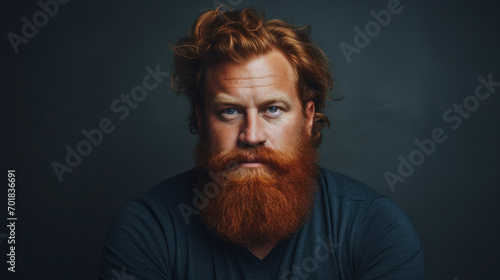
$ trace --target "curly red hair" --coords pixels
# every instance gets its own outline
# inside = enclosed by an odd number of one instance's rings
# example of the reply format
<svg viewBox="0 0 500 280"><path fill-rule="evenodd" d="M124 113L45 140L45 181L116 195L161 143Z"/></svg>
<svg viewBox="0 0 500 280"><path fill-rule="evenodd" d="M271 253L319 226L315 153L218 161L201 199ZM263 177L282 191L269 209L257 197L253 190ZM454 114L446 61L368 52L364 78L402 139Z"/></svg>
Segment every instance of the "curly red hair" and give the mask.
<svg viewBox="0 0 500 280"><path fill-rule="evenodd" d="M199 132L195 111L197 105L203 108L204 96L203 91L207 72L218 63L229 60L237 62L244 62L253 57L267 53L273 50L279 50L285 55L295 70L297 77L297 87L300 99L303 106L309 101L314 101L316 111L312 131L312 142L316 148L322 141L322 129L330 125L329 119L323 112L328 96L328 91L333 87L333 80L328 59L324 53L312 40L306 27L295 28L294 26L279 19L265 20L264 14L250 8L242 10L224 11L218 9L205 12L199 16L192 27L190 35L180 39L173 47L174 53L174 70L171 79L172 88L179 94L184 93L191 102L191 114L189 118L190 131L195 134Z"/></svg>

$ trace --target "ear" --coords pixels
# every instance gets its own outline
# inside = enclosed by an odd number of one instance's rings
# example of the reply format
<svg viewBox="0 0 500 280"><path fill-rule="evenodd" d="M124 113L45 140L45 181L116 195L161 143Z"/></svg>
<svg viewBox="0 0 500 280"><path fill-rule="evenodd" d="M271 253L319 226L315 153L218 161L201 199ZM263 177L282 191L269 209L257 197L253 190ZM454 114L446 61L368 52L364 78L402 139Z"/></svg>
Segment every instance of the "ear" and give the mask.
<svg viewBox="0 0 500 280"><path fill-rule="evenodd" d="M305 114L306 124L310 127L310 131L311 131L313 126L315 113L315 106L313 101L308 101L306 105L305 106Z"/></svg>
<svg viewBox="0 0 500 280"><path fill-rule="evenodd" d="M199 105L195 105L195 113L197 121L198 131L201 132L202 126L202 111Z"/></svg>

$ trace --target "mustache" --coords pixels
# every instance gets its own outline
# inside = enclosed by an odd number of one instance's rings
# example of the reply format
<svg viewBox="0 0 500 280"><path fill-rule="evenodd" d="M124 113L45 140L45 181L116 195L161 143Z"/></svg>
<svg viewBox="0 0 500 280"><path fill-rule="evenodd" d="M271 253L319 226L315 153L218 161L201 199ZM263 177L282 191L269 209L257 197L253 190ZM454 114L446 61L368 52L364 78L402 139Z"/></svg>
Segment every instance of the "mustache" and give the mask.
<svg viewBox="0 0 500 280"><path fill-rule="evenodd" d="M217 154L209 160L208 164L218 169L227 167L227 165L237 166L241 163L248 162L260 162L270 166L274 169L281 170L286 170L289 163L294 160L294 153L277 151L268 147L262 146L257 146L255 147L238 147L232 150L226 152L222 152Z"/></svg>

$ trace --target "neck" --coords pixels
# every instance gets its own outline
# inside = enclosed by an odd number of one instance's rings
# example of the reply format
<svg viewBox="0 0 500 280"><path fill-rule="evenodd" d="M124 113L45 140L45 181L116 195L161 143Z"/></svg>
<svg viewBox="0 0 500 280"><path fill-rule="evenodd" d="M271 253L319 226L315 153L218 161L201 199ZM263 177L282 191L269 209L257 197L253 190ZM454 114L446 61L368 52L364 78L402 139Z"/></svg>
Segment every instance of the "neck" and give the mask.
<svg viewBox="0 0 500 280"><path fill-rule="evenodd" d="M258 244L254 244L250 243L246 244L241 244L254 255L261 260L263 260L272 250L275 246L276 246L277 242L268 242L270 243Z"/></svg>

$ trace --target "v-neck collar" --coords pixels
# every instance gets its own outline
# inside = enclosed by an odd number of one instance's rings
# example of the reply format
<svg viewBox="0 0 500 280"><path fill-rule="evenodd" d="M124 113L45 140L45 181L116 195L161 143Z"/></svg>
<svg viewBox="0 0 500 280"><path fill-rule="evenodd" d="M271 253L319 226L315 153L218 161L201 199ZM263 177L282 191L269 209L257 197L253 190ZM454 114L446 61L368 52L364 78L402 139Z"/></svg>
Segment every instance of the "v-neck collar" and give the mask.
<svg viewBox="0 0 500 280"><path fill-rule="evenodd" d="M291 238L287 238L289 239L283 240L278 242L264 259L260 259L256 256L248 249L241 245L231 244L227 243L227 246L239 256L243 257L247 261L257 266L262 267L266 266L269 263L273 262L282 255L284 251L289 243Z"/></svg>

